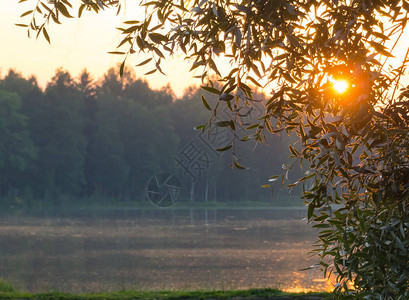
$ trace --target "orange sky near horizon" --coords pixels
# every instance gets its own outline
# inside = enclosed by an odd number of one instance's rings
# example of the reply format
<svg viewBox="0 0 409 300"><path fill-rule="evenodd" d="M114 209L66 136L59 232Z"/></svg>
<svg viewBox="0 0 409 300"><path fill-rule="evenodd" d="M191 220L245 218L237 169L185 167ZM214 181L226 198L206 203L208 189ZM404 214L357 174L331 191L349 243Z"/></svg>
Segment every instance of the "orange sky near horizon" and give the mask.
<svg viewBox="0 0 409 300"><path fill-rule="evenodd" d="M71 73L76 78L85 67L97 80L111 67L116 67L122 60L121 56L108 54L107 51L115 51L116 45L121 41L121 34L114 28L120 26L125 19L138 10L136 1L127 3L126 11L124 10L116 17L116 10L107 10L97 14L85 11L81 19L62 19L62 25L51 24L48 30L51 40L51 45L41 36L37 39L33 37L29 39L25 28L17 27L15 23L25 23L29 21L28 17L21 19L20 15L28 9L32 9L34 1L27 1L24 5L15 0L3 5L0 14L0 39L3 45L0 49L0 75L4 76L10 68L22 73L25 77L35 75L41 87L45 87L47 83L52 77L57 69L61 67ZM155 74L148 76L142 76L146 72L151 70L152 66L135 69L136 76L146 80L152 88L159 89L169 83L177 96L181 97L185 89L194 84L199 85L199 81L192 78L193 74L188 72L189 68L187 63L175 58L167 60L162 69L168 75ZM144 54L134 54L128 62L128 66L133 66L147 58ZM72 14L77 16L77 11L73 9Z"/></svg>

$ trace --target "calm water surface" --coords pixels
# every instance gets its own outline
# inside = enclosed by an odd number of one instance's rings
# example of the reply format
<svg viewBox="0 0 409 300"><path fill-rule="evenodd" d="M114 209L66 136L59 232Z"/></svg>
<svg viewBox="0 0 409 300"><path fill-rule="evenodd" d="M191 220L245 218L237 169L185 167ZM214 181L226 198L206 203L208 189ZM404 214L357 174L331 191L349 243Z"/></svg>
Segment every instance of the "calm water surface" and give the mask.
<svg viewBox="0 0 409 300"><path fill-rule="evenodd" d="M303 219L306 213L304 209L244 209L230 210L202 209L135 209L123 210L32 211L28 213L18 212L0 216L0 275L19 289L33 292L54 290L72 292L110 291L124 289L227 289L275 287L292 291L315 290L328 290L329 286L320 273L298 270L316 263L317 259L309 254L317 235Z"/></svg>

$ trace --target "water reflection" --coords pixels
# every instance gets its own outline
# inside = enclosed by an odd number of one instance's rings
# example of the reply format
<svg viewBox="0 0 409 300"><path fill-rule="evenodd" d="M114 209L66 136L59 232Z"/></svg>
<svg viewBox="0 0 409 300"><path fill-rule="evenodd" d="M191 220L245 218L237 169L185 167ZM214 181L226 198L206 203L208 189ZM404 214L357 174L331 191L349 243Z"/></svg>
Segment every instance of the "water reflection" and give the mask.
<svg viewBox="0 0 409 300"><path fill-rule="evenodd" d="M22 289L30 291L47 291L52 289L61 291L82 292L127 289L224 289L276 287L291 291L329 290L329 285L319 273L298 272L302 268L313 264L317 261L308 254L316 237L315 232L302 219L306 213L304 209L232 210L200 209L142 209L138 210L118 210L32 211L25 213L2 215L0 223L0 276Z"/></svg>

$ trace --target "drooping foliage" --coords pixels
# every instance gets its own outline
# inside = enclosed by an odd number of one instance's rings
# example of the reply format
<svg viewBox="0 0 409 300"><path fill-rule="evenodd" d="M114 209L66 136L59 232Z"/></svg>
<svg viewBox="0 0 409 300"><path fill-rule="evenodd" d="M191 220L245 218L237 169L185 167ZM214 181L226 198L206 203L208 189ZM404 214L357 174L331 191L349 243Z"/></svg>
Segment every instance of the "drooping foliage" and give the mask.
<svg viewBox="0 0 409 300"><path fill-rule="evenodd" d="M161 61L169 55L180 51L191 61L192 69L202 70L204 89L218 95L220 101L211 108L204 99L205 106L217 112L227 106L234 115L217 125L235 128L241 123L241 107L255 103L251 85L268 89L272 96L265 105L265 114L252 126L248 126L254 139L261 142L266 140L266 132L293 131L298 135L298 142L290 148L295 160L309 162L309 170L297 183L308 182L313 184L305 189L304 197L309 209L309 219L320 229L318 253L321 257L321 265L328 274L334 272L337 276L336 294L352 294L356 297L405 299L409 297L408 197L409 179L408 148L408 90L403 83L407 66L409 50L403 39L408 19L409 3L405 0L289 0L268 1L264 0L200 0L182 1L159 0L142 2L146 12L142 20L127 20L121 30L124 37L117 52L127 56L139 51L149 52L152 57L140 64L153 64L153 71L161 71ZM34 10L26 13L33 17L29 28L49 38L42 20L59 22L62 16L69 17L70 0L60 0L47 5L39 1ZM79 9L79 16L84 9L97 12L105 8L120 8L120 1L83 1ZM334 82L340 78L349 82L349 88L341 94L334 90ZM209 75L216 75L223 87L219 88L209 79ZM228 60L228 67L221 67L220 60Z"/></svg>

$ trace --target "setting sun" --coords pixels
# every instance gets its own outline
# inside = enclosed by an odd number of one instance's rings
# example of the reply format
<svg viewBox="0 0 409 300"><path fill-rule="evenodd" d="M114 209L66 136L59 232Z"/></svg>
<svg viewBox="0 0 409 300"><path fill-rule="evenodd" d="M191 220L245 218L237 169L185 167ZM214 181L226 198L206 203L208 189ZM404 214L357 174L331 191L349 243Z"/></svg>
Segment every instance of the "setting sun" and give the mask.
<svg viewBox="0 0 409 300"><path fill-rule="evenodd" d="M341 94L345 93L349 86L349 84L346 80L340 79L334 81L333 86L334 90L338 93Z"/></svg>

